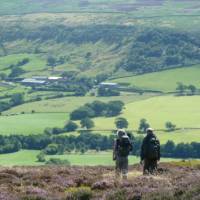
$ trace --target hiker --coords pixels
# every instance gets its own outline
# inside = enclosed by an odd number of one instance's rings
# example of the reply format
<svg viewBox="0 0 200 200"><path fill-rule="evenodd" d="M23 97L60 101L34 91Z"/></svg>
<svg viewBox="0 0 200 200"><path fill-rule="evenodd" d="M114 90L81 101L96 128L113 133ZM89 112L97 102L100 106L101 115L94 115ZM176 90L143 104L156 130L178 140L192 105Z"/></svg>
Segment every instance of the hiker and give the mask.
<svg viewBox="0 0 200 200"><path fill-rule="evenodd" d="M116 162L116 177L120 177L122 175L123 180L124 179L127 179L128 167L128 156L130 152L131 150L132 152L132 144L129 137L125 131L120 129L120 130L117 131L117 138L114 143L113 154L113 160L117 161Z"/></svg>
<svg viewBox="0 0 200 200"><path fill-rule="evenodd" d="M155 134L154 135L154 131L152 128L148 128L146 131L147 135L146 136L143 140L143 142L141 148L141 164L144 164L143 169L143 174L154 174L157 170L157 163L160 159L160 143Z"/></svg>

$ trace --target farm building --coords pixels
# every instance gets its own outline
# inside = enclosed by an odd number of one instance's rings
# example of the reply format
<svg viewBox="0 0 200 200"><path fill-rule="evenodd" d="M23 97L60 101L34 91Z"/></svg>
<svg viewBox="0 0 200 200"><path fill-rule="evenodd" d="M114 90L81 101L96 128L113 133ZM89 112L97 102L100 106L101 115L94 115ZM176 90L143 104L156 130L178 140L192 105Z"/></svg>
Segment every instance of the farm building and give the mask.
<svg viewBox="0 0 200 200"><path fill-rule="evenodd" d="M103 82L99 84L99 87L110 88L111 89L115 89L119 87L118 83L104 82Z"/></svg>
<svg viewBox="0 0 200 200"><path fill-rule="evenodd" d="M51 82L61 80L64 78L60 77L48 77L48 81L53 81Z"/></svg>
<svg viewBox="0 0 200 200"><path fill-rule="evenodd" d="M32 76L32 79L43 81L45 81L49 78L46 76Z"/></svg>
<svg viewBox="0 0 200 200"><path fill-rule="evenodd" d="M46 84L46 81L44 80L39 80L32 78L28 78L23 80L22 79L21 83L28 86L38 85L42 85Z"/></svg>

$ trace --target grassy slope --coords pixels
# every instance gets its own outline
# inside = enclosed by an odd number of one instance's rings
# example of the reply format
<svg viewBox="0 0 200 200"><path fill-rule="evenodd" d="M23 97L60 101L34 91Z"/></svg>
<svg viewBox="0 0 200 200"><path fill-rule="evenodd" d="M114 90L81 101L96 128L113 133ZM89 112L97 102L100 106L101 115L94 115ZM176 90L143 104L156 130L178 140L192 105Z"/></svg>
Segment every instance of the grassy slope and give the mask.
<svg viewBox="0 0 200 200"><path fill-rule="evenodd" d="M170 121L176 124L178 128L185 127L200 127L199 120L199 103L200 97L198 96L181 97L165 96L150 98L142 96L130 96L107 98L99 98L97 100L107 101L120 99L126 101L126 108L123 112L122 116L127 118L129 122L129 129L137 129L139 125L139 120L145 117L154 129L165 129L165 121ZM13 129L17 133L29 134L32 133L40 133L47 127L55 127L53 126L63 127L64 123L67 119L67 112L71 111L84 103L91 102L97 98L93 97L69 97L65 98L44 101L26 104L19 106L8 111L3 114L19 113L23 111L29 112L33 109L39 112L57 112L59 113L40 113L10 116L0 116L0 122L1 133L6 134L13 134ZM171 133L162 132L156 132L162 143L165 143L169 140L173 140L175 143L186 142L200 141L200 130L182 130ZM95 122L95 130L110 129L115 129L114 122L115 118L98 118L94 120ZM111 133L108 132L98 131L98 133L107 135ZM140 98L148 98L145 100L141 100ZM66 113L61 113L58 112L66 112ZM26 123L23 121L26 120Z"/></svg>
<svg viewBox="0 0 200 200"><path fill-rule="evenodd" d="M133 95L128 95L112 97L92 97L88 96L82 97L69 97L54 99L41 101L24 104L16 107L14 107L9 110L4 112L4 114L19 113L24 111L25 112L31 112L33 109L37 112L67 112L65 113L70 112L82 105L86 103L92 102L96 100L102 101L106 102L116 100L120 100L126 103L128 103L151 97L149 96L151 95L146 95L142 96L135 94L131 94Z"/></svg>
<svg viewBox="0 0 200 200"><path fill-rule="evenodd" d="M114 163L112 160L112 153L110 152L103 152L99 153L88 153L81 155L83 154L76 154L60 155L48 156L46 157L47 161L50 158L55 158L66 159L70 161L71 165L79 165L81 166L86 165L90 166L105 165L114 165ZM44 163L41 163L37 162L37 157L36 159L37 153L38 155L40 151L30 150L24 150L19 152L10 154L6 154L0 155L0 165L5 166L30 166L41 165ZM130 156L129 158L129 162L130 164L134 164L139 162L139 158L138 158L134 156ZM162 159L162 162L174 161L177 159Z"/></svg>
<svg viewBox="0 0 200 200"><path fill-rule="evenodd" d="M5 46L7 50L10 55L0 57L0 72L3 73L9 74L11 70L10 65L15 64L25 58L29 58L30 62L23 66L22 69L26 71L20 76L25 77L30 77L34 75L55 75L60 74L64 71L78 71L83 75L90 76L94 76L97 74L102 73L102 70L109 73L113 71L117 62L118 62L121 57L118 53L112 51L115 45L110 45L100 41L94 44L88 43L80 45L68 44L60 44L44 43L40 46L44 51L49 53L40 54L36 54L20 53L19 52L34 50L38 44L36 45L33 43L25 41L22 45L21 41L16 41L6 44ZM56 66L53 72L51 67L47 65L47 58L50 54L58 57L63 56L70 58L65 64ZM92 56L88 61L85 57L87 52L92 52Z"/></svg>
<svg viewBox="0 0 200 200"><path fill-rule="evenodd" d="M0 119L0 134L8 135L11 134L34 134L43 133L44 129L48 127L63 127L68 118L68 114L64 113L42 113L38 114L37 113L33 114L21 114L13 116L1 116Z"/></svg>
<svg viewBox="0 0 200 200"><path fill-rule="evenodd" d="M160 97L154 97L149 99L131 103L127 104L122 116L128 119L129 123L129 129L138 129L140 119L146 118L152 127L156 129L164 129L166 121L170 121L175 124L180 128L185 127L200 127L199 117L200 119L200 112L199 108L200 96L186 97L162 96ZM173 133L168 133L158 132L158 135L161 140L161 143L165 143L168 140L173 140L175 143L184 142L200 141L200 130L193 131L192 130L188 131L180 131ZM115 118L96 118L95 121L96 129L102 129L102 124L104 124L104 129L114 129L114 122Z"/></svg>
<svg viewBox="0 0 200 200"><path fill-rule="evenodd" d="M144 89L156 90L166 92L174 92L177 86L177 82L182 82L187 85L192 84L193 84L197 87L200 88L199 76L200 70L200 65L196 65L198 66L193 66L189 67L173 69L164 71L151 73L147 74L129 77L121 78L112 80L112 82L123 83L127 83L131 85L129 86L133 86L138 87Z"/></svg>
<svg viewBox="0 0 200 200"><path fill-rule="evenodd" d="M177 125L177 127L200 127L200 121L199 123L200 113L199 107L200 97L198 96L177 97L171 96L162 96L158 97L154 97L149 99L131 103L127 104L126 108L123 112L122 116L128 118L131 128L138 127L139 119L146 118L151 125L157 129L163 129L166 121L171 121ZM100 118L96 120L97 128L99 128L99 125L108 121L111 125L109 128L113 127L111 122L115 119L112 118Z"/></svg>
<svg viewBox="0 0 200 200"><path fill-rule="evenodd" d="M34 54L29 54L23 53L25 54L14 54L6 56L0 57L0 70L3 71L7 70L11 64L17 64L17 63L25 58L29 58L30 60L31 61L22 67L25 71L33 71L44 70L44 67L46 64L45 60L42 59L41 56Z"/></svg>

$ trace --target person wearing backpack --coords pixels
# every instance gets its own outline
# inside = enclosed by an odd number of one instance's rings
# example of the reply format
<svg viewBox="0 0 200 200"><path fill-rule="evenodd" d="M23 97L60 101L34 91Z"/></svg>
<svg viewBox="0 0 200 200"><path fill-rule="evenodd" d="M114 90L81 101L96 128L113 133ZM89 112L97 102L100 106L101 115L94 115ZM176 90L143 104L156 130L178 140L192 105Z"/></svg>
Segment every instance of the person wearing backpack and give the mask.
<svg viewBox="0 0 200 200"><path fill-rule="evenodd" d="M131 150L132 152L132 144L129 137L125 131L120 129L120 130L117 131L117 138L114 143L113 156L113 160L117 161L116 162L116 177L120 177L122 175L123 180L124 179L127 179L128 169L128 156L130 152Z"/></svg>
<svg viewBox="0 0 200 200"><path fill-rule="evenodd" d="M141 165L144 161L143 172L143 174L151 173L152 175L157 169L157 163L160 159L160 143L155 134L152 128L148 128L147 130L147 134L145 138L143 140L141 148Z"/></svg>

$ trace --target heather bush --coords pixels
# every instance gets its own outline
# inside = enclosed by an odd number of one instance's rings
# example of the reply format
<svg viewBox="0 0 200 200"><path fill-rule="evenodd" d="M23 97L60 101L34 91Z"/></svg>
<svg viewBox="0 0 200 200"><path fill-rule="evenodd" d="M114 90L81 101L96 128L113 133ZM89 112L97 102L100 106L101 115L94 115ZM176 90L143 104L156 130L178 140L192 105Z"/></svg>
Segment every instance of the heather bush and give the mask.
<svg viewBox="0 0 200 200"><path fill-rule="evenodd" d="M105 199L108 200L127 200L127 193L125 189L116 189L112 192L110 192L106 195Z"/></svg>
<svg viewBox="0 0 200 200"><path fill-rule="evenodd" d="M90 187L88 187L82 186L77 188L73 187L69 188L66 193L67 193L67 195L66 200L90 200L92 197L92 191Z"/></svg>
<svg viewBox="0 0 200 200"><path fill-rule="evenodd" d="M47 200L48 198L48 192L45 190L38 187L29 186L28 188L27 186L26 192L26 196L22 197L22 200Z"/></svg>

